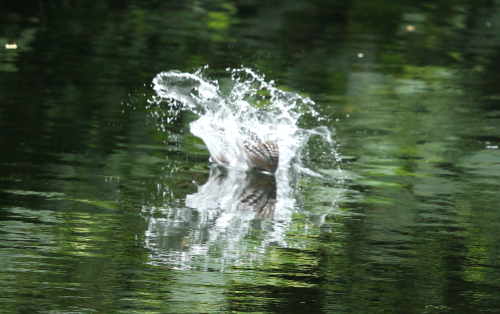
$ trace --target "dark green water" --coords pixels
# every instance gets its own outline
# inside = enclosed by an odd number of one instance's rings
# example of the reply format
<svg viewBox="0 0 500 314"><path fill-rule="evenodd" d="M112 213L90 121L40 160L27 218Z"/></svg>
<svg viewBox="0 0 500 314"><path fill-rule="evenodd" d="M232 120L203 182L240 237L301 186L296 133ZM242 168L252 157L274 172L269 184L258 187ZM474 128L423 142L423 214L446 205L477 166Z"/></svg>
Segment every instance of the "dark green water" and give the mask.
<svg viewBox="0 0 500 314"><path fill-rule="evenodd" d="M0 313L468 313L500 313L500 77L500 5L493 1L313 1L40 1L12 1L0 4ZM323 121L305 117L300 124L307 128L324 125L334 131L342 161L336 164L329 146L314 138L302 153L305 166L336 179L330 182L306 176L298 178L290 216L256 217L229 232L211 213L186 206L186 199L209 179L208 151L189 132L190 113L169 123L168 114L153 117L149 101L154 95L150 82L159 72L174 69L190 72L207 65L207 75L222 82L229 80L226 68L247 66L283 88L313 98Z"/></svg>

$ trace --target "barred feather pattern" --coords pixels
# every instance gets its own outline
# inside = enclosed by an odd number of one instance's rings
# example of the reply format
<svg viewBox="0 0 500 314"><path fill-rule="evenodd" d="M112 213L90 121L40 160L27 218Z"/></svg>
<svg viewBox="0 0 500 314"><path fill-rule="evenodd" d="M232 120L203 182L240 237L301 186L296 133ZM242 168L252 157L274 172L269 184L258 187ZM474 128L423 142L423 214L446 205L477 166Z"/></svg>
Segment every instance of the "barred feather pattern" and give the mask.
<svg viewBox="0 0 500 314"><path fill-rule="evenodd" d="M273 216L276 204L276 189L270 193L270 190L264 190L260 189L252 191L241 200L240 203L247 206L252 209L258 214L259 218L264 219L269 218ZM271 193L274 192L274 195Z"/></svg>
<svg viewBox="0 0 500 314"><path fill-rule="evenodd" d="M248 156L248 162L249 167L254 169L263 170L271 173L275 173L279 165L279 151L278 146L275 142L269 141L264 142L255 145L251 145L245 144L244 147L246 152Z"/></svg>
<svg viewBox="0 0 500 314"><path fill-rule="evenodd" d="M239 197L240 209L245 210L252 210L258 214L259 218L266 219L273 216L276 204L277 191L276 184L276 178L265 174L251 173L247 179L247 184L241 196Z"/></svg>

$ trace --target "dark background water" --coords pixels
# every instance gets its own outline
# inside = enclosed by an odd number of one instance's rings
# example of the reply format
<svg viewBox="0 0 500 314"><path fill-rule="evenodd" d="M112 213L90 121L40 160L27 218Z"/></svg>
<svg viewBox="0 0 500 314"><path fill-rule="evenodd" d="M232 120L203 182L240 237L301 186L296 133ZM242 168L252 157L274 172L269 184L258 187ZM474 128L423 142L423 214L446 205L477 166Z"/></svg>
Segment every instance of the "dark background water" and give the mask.
<svg viewBox="0 0 500 314"><path fill-rule="evenodd" d="M223 1L151 1L19 0L0 3L0 313L500 313L500 214L499 210L500 170L500 3L496 1L447 0L419 1L360 0L356 1ZM201 212L184 207L184 199L208 179L208 153L189 133L187 123L194 118L186 113L172 123L152 116L148 101L153 95L151 80L158 72L173 69L190 72L208 64L207 76L223 81L230 77L225 68L245 66L263 74L282 88L311 96L324 120L305 119L300 123L306 127L325 125L334 130L342 160L338 165L317 138L304 152L304 163L312 169L344 180L327 182L305 176L298 183L296 208L283 233L284 239L252 253L252 259L240 252L234 260L221 261L218 249L199 255L213 258L201 266L191 259L188 267L172 266L168 259L178 253L179 259L192 257ZM250 232L237 241L241 248L259 248L266 239L266 224L279 224L274 220L254 219ZM167 231L163 240L150 236L159 225Z"/></svg>

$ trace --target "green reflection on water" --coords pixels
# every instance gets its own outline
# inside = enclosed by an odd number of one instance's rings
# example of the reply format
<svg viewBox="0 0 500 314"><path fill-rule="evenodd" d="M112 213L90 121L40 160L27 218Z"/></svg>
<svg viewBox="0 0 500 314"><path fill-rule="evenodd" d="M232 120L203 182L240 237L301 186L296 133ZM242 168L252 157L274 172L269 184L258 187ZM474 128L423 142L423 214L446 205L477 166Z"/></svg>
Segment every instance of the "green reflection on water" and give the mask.
<svg viewBox="0 0 500 314"><path fill-rule="evenodd" d="M484 2L437 1L416 3L323 1L303 3L246 2L180 3L125 1L118 7L110 2L69 2L62 5L20 9L15 2L4 4L0 25L5 31L0 40L0 147L0 312L11 313L377 313L470 313L499 311L498 236L499 145L497 21L495 4ZM304 164L328 176L343 179L340 183L304 177L298 182L296 207L285 235L286 245L276 244L263 252L255 249L264 236L256 225L242 241L259 259L254 264L230 265L222 272L216 271L221 249L210 252L215 261L205 270L173 270L164 265L155 265L145 244L145 232L153 219L172 219L160 209L183 209L185 196L193 193L208 180L208 154L202 143L189 134L188 125L193 117L185 114L174 121L167 111L153 118L146 102L153 94L148 84L159 71L173 69L190 70L210 63L209 75L228 80L224 68L244 63L276 80L283 90L301 91L313 98L325 119L321 122L337 129L336 139L345 158L338 172L332 156L320 153L322 146L314 140L304 153ZM192 246L191 225L180 226L179 247L164 247L182 252ZM15 39L19 50L4 50L5 41ZM319 124L313 118L301 123L309 128Z"/></svg>

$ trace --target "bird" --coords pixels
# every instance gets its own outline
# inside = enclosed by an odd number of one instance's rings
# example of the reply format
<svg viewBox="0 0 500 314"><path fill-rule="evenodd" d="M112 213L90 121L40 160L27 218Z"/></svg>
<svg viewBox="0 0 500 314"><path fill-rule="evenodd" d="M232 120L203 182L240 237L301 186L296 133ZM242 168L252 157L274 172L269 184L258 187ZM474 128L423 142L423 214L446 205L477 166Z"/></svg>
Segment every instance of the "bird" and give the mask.
<svg viewBox="0 0 500 314"><path fill-rule="evenodd" d="M279 149L277 143L270 141L264 141L266 142L258 143L253 145L246 143L243 146L245 151L248 158L247 163L250 169L262 170L273 174L276 172L279 165Z"/></svg>
<svg viewBox="0 0 500 314"><path fill-rule="evenodd" d="M218 126L213 128L215 129L216 141L209 140L208 132L201 135L206 138L205 142L209 148L211 155L211 160L216 162L223 167L236 164L235 159L245 163L250 171L261 171L273 174L277 171L279 164L279 149L277 143L264 137L264 140L256 133L240 126L236 138L228 129ZM229 139L232 137L238 139L234 145Z"/></svg>

